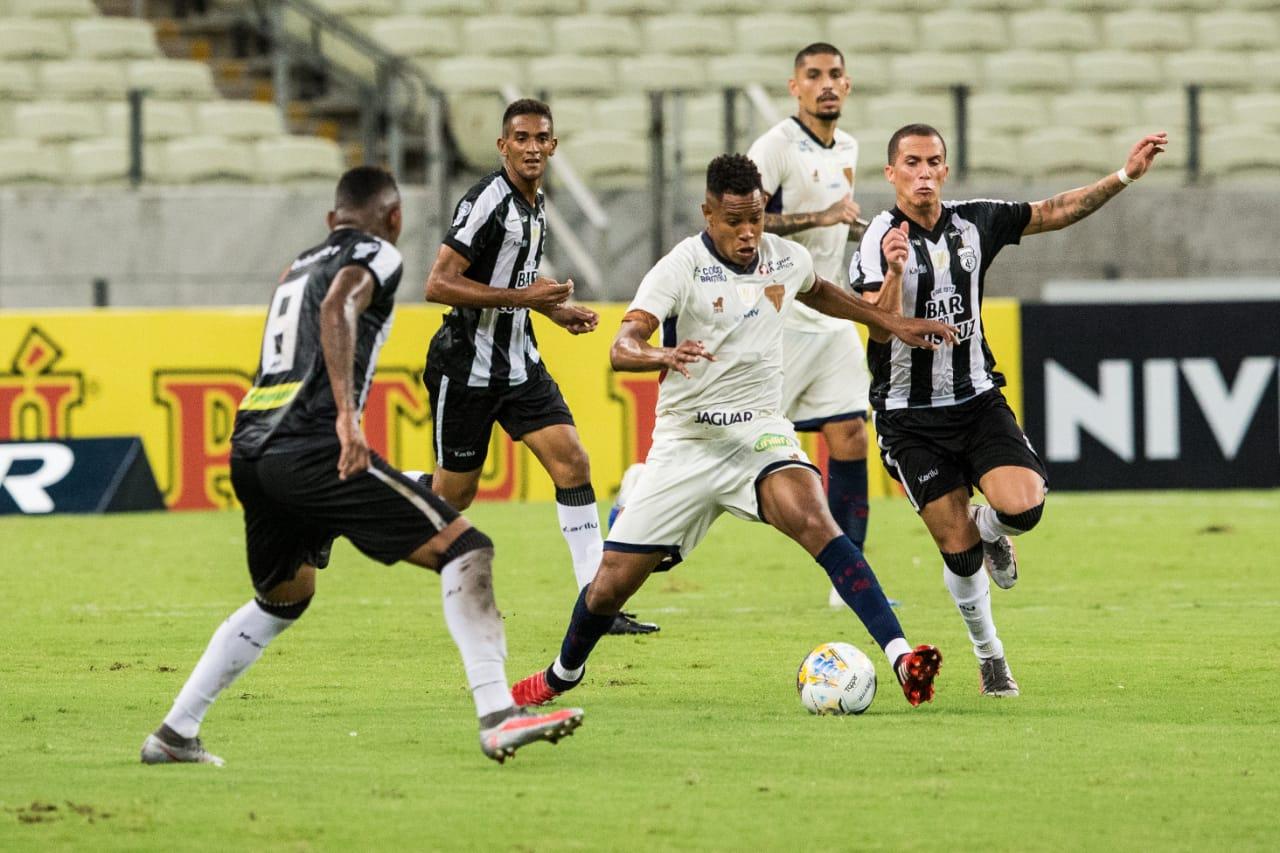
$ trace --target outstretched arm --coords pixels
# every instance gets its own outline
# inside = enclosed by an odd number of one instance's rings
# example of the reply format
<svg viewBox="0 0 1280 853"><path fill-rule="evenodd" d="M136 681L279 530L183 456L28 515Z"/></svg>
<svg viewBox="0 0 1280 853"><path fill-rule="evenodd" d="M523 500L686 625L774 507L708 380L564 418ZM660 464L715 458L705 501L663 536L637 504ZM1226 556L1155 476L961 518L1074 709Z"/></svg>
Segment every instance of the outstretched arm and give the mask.
<svg viewBox="0 0 1280 853"><path fill-rule="evenodd" d="M833 283L819 277L809 291L797 294L797 300L827 315L864 324L869 327L873 339L882 342L892 336L898 337L910 346L936 350L935 338L950 343L954 342L954 327L936 321L902 317L900 313L889 312L854 296Z"/></svg>
<svg viewBox="0 0 1280 853"><path fill-rule="evenodd" d="M326 368L337 410L336 431L340 442L339 477L344 479L367 469L370 464L370 451L361 428L354 390L354 355L358 318L371 302L375 286L374 276L367 269L357 266L346 266L338 272L320 306L320 340Z"/></svg>
<svg viewBox="0 0 1280 853"><path fill-rule="evenodd" d="M659 319L645 311L633 310L627 313L611 347L610 360L613 370L621 372L642 372L668 369L677 371L686 378L690 376L687 365L701 359L715 361L714 356L706 350L701 341L685 341L674 347L654 347L647 342L659 325Z"/></svg>
<svg viewBox="0 0 1280 853"><path fill-rule="evenodd" d="M1120 177L1120 173L1113 173L1089 186L1076 188L1032 204L1030 218L1022 233L1028 235L1058 230L1077 222L1093 213L1109 200L1123 190L1127 184ZM1131 182L1145 174L1151 166L1156 155L1163 152L1168 141L1167 133L1161 132L1147 136L1135 144L1122 171Z"/></svg>

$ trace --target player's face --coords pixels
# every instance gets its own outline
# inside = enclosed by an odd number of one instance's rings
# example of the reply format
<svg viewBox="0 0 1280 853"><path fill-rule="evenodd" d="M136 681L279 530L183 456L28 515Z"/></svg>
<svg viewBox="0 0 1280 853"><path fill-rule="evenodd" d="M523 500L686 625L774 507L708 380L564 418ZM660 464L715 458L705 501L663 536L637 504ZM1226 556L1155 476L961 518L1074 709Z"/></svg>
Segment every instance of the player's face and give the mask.
<svg viewBox="0 0 1280 853"><path fill-rule="evenodd" d="M720 255L740 265L748 265L755 259L763 231L764 215L764 203L762 194L758 189L747 195L739 195L728 193L719 198L709 193L702 207L707 226L707 231Z"/></svg>
<svg viewBox="0 0 1280 853"><path fill-rule="evenodd" d="M552 123L547 117L533 114L526 114L513 117L503 135L496 143L508 170L527 181L540 181L545 173L548 159L554 154L558 141L553 134Z"/></svg>
<svg viewBox="0 0 1280 853"><path fill-rule="evenodd" d="M930 207L940 202L941 189L948 176L944 145L941 139L936 136L909 136L900 140L894 163L885 167L886 178L894 185L898 202L916 207Z"/></svg>
<svg viewBox="0 0 1280 853"><path fill-rule="evenodd" d="M818 54L805 57L795 71L795 76L788 82L791 95L797 99L799 112L827 121L833 121L839 118L843 104L852 87L841 59L833 54Z"/></svg>

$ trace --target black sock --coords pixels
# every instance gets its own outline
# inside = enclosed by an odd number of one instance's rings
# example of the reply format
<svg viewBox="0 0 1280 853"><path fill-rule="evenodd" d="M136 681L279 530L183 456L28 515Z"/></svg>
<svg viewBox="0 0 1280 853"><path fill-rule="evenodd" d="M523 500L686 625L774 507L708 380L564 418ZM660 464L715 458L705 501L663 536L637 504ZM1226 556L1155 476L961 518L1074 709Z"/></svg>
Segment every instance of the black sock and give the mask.
<svg viewBox="0 0 1280 853"><path fill-rule="evenodd" d="M570 624L563 639L559 659L560 665L567 670L576 670L583 666L600 638L606 633L613 624L616 614L597 614L590 611L586 603L587 592L590 588L590 584L581 591L574 608ZM574 686L578 682L569 682L559 678L550 667L547 671L548 685L559 692Z"/></svg>

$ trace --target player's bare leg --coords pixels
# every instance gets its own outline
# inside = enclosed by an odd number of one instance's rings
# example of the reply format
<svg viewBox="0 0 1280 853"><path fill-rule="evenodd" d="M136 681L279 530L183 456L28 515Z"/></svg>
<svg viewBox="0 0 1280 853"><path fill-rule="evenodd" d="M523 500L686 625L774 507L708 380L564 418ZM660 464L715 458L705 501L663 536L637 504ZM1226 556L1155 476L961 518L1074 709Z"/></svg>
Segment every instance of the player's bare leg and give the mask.
<svg viewBox="0 0 1280 853"><path fill-rule="evenodd" d="M1000 466L989 471L980 478L979 485L987 499L989 506L974 505L970 511L983 543L986 568L998 585L1005 589L1011 588L1018 580L1018 566L1012 538L1033 529L1041 518L1045 494L1045 484L1038 472L1021 466Z"/></svg>
<svg viewBox="0 0 1280 853"><path fill-rule="evenodd" d="M932 700L934 681L942 657L933 646L922 646L912 649L874 573L860 550L838 527L826 507L817 475L810 469L796 466L779 469L767 475L758 487L761 518L801 545L825 570L833 585L882 649L903 686L905 695L912 706Z"/></svg>
<svg viewBox="0 0 1280 853"><path fill-rule="evenodd" d="M585 588L594 577L602 559L603 547L596 497L592 485L588 455L574 426L566 424L556 424L520 436L555 484L558 520L572 559L575 576L579 590ZM657 625L637 621L632 615L619 612L608 634L645 634L659 630Z"/></svg>
<svg viewBox="0 0 1280 853"><path fill-rule="evenodd" d="M463 512L472 504L478 491L482 468L478 468L464 472L450 471L438 466L431 476L430 487L434 494L446 501L457 511Z"/></svg>
<svg viewBox="0 0 1280 853"><path fill-rule="evenodd" d="M523 679L512 687L513 698L522 705L540 705L552 700L562 693L578 685L583 680L587 660L599 639L609 631L615 617L663 559L664 552L634 553L610 550L606 552L595 578L579 594L558 657L550 666Z"/></svg>
<svg viewBox="0 0 1280 853"><path fill-rule="evenodd" d="M149 764L174 763L205 763L222 766L224 760L205 751L198 734L205 715L217 697L260 657L268 644L297 620L307 608L315 592L316 567L304 563L293 579L279 584L266 593L258 595L228 617L214 633L206 649L182 688L162 725L145 739L141 752L141 762Z"/></svg>
<svg viewBox="0 0 1280 853"><path fill-rule="evenodd" d="M856 417L848 420L825 422L821 427L821 433L828 449L828 475L827 498L828 507L837 524L860 550L864 550L869 516L867 460L868 442L865 418ZM833 586L829 594L829 606L844 607L843 600Z"/></svg>
<svg viewBox="0 0 1280 853"><path fill-rule="evenodd" d="M984 694L1001 696L1018 695L1018 687L1008 668L1002 643L997 635L990 599L990 585L987 573L983 572L984 551L977 529L970 515L968 489L957 488L924 506L920 514L939 548L944 561L943 580L964 622L980 666L981 690Z"/></svg>

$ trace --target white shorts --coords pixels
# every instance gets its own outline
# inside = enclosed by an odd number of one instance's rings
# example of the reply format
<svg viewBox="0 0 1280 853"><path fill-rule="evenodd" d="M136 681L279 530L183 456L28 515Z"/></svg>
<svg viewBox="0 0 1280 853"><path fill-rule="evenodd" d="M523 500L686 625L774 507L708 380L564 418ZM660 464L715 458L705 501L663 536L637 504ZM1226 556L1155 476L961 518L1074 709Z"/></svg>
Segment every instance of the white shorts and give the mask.
<svg viewBox="0 0 1280 853"><path fill-rule="evenodd" d="M846 323L842 328L828 332L814 333L783 329L783 387L782 410L799 431L817 431L824 423L865 417L869 407L869 388L870 378L863 345L852 323Z"/></svg>
<svg viewBox="0 0 1280 853"><path fill-rule="evenodd" d="M761 521L756 486L767 475L781 468L799 466L818 472L802 450L791 423L779 416L765 416L748 423L717 429L715 438L655 438L642 472L606 541L603 549L633 553L666 553L662 569L677 564L697 546L718 516L725 511L745 520Z"/></svg>

